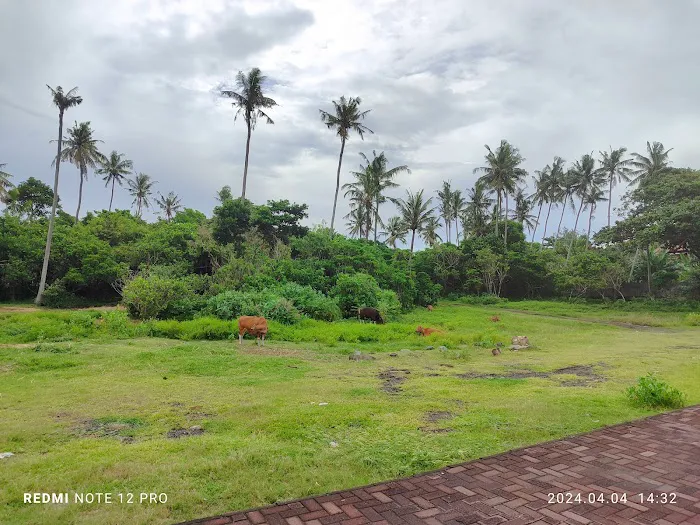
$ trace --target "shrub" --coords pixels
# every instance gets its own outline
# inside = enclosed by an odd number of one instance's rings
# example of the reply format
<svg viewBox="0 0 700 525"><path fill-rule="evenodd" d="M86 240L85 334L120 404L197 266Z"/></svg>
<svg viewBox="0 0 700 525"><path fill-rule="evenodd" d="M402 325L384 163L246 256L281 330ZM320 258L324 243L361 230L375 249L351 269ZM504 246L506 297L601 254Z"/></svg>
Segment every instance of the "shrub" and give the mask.
<svg viewBox="0 0 700 525"><path fill-rule="evenodd" d="M134 337L139 335L142 330L142 325L130 321L126 312L120 311L106 311L101 313L101 320L100 329L102 330L111 336L118 337Z"/></svg>
<svg viewBox="0 0 700 525"><path fill-rule="evenodd" d="M685 324L692 326L700 326L700 313L688 313L685 317Z"/></svg>
<svg viewBox="0 0 700 525"><path fill-rule="evenodd" d="M365 273L347 274L339 274L336 284L331 291L331 295L337 299L343 316L350 317L357 315L357 308L362 307L376 307L378 304L380 289L375 279L370 275Z"/></svg>
<svg viewBox="0 0 700 525"><path fill-rule="evenodd" d="M415 284L416 294L415 303L421 306L426 306L429 304L436 304L443 286L433 283L429 275L424 272L418 272L416 275Z"/></svg>
<svg viewBox="0 0 700 525"><path fill-rule="evenodd" d="M303 314L314 319L328 321L336 321L342 316L336 300L328 297L308 286L303 286L296 283L286 283L277 290L279 294L293 303L296 308Z"/></svg>
<svg viewBox="0 0 700 525"><path fill-rule="evenodd" d="M184 298L190 293L185 284L181 280L160 277L155 275L147 278L138 275L122 289L123 301L132 317L139 319L149 319L158 318L178 301Z"/></svg>
<svg viewBox="0 0 700 525"><path fill-rule="evenodd" d="M244 292L229 290L208 299L206 311L211 314L221 319L228 320L232 320L237 318L242 315L262 315L261 303L260 298L261 293ZM265 299L270 299L269 295Z"/></svg>
<svg viewBox="0 0 700 525"><path fill-rule="evenodd" d="M51 308L71 308L83 306L87 304L86 300L76 295L67 289L66 285L63 279L58 279L46 288L42 298L42 305Z"/></svg>
<svg viewBox="0 0 700 525"><path fill-rule="evenodd" d="M639 378L637 385L630 387L627 391L627 395L631 402L636 405L651 408L680 408L684 406L685 402L685 395L650 373L648 375Z"/></svg>
<svg viewBox="0 0 700 525"><path fill-rule="evenodd" d="M189 320L195 317L207 307L208 301L205 297L190 293L170 303L166 309L162 311L159 315L160 318L182 320Z"/></svg>
<svg viewBox="0 0 700 525"><path fill-rule="evenodd" d="M390 290L380 290L378 300L377 308L385 321L391 320L395 320L401 315L402 306L396 293Z"/></svg>
<svg viewBox="0 0 700 525"><path fill-rule="evenodd" d="M508 300L497 296L492 294L486 294L482 295L470 295L461 297L459 300L462 303L472 305L487 305L504 304L508 302Z"/></svg>
<svg viewBox="0 0 700 525"><path fill-rule="evenodd" d="M280 297L278 298L267 302L262 305L263 316L267 319L276 321L282 324L290 325L299 322L301 319L301 313L295 308L293 303L287 299Z"/></svg>

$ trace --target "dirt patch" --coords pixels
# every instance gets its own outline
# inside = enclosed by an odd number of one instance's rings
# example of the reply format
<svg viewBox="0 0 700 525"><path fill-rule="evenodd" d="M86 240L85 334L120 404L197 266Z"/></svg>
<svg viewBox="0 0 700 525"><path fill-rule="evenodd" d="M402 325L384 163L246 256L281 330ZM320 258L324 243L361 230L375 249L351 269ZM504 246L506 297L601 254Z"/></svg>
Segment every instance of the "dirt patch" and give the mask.
<svg viewBox="0 0 700 525"><path fill-rule="evenodd" d="M547 378L551 375L547 373L524 370L516 371L499 374L492 373L488 374L484 374L469 372L462 374L457 374L457 377L464 379L521 379L537 377L538 378Z"/></svg>
<svg viewBox="0 0 700 525"><path fill-rule="evenodd" d="M440 366L448 368L454 368L454 365L449 364L445 364L441 363Z"/></svg>
<svg viewBox="0 0 700 525"><path fill-rule="evenodd" d="M274 348L254 347L250 347L246 348L241 348L242 353L250 355L274 356L283 357L287 357L298 356L302 353L296 350Z"/></svg>
<svg viewBox="0 0 700 525"><path fill-rule="evenodd" d="M14 367L15 366L11 363L8 363L4 364L0 364L0 373L8 373L12 371Z"/></svg>
<svg viewBox="0 0 700 525"><path fill-rule="evenodd" d="M91 419L83 421L76 427L75 432L81 437L95 438L112 437L122 440L129 439L133 442L133 438L128 434L143 423L135 419L111 420Z"/></svg>
<svg viewBox="0 0 700 525"><path fill-rule="evenodd" d="M384 392L391 394L398 394L401 390L401 384L406 381L406 375L410 374L410 370L402 370L390 368L378 374L378 378L383 381L381 388Z"/></svg>
<svg viewBox="0 0 700 525"><path fill-rule="evenodd" d="M425 433L434 434L443 434L453 432L454 430L450 428L436 428L424 427L420 427L417 429Z"/></svg>
<svg viewBox="0 0 700 525"><path fill-rule="evenodd" d="M451 412L447 411L429 411L424 416L424 420L428 422L435 422L439 421L446 420L453 418L455 416Z"/></svg>
<svg viewBox="0 0 700 525"><path fill-rule="evenodd" d="M605 377L595 372L593 365L575 365L556 369L550 372L538 372L530 370L515 370L511 372L483 374L472 372L457 375L457 377L464 379L507 379L550 378L557 375L574 375L578 378L574 380L564 380L560 381L561 386L588 386L593 383L606 381ZM598 366L606 366L603 362Z"/></svg>
<svg viewBox="0 0 700 525"><path fill-rule="evenodd" d="M532 311L513 309L507 308L506 311L518 314L536 316L550 319L565 320L587 323L608 325L640 331L645 331L665 333L671 333L677 330L668 328L646 325L636 324L628 322L618 321L608 321L600 319L574 317L568 316L559 316L546 314Z"/></svg>
<svg viewBox="0 0 700 525"><path fill-rule="evenodd" d="M680 350L687 349L700 349L700 345L677 345L668 347L670 349L682 349Z"/></svg>
<svg viewBox="0 0 700 525"><path fill-rule="evenodd" d="M184 437L199 435L204 434L204 429L198 426L194 426L187 429L180 428L171 430L165 435L170 439L178 439Z"/></svg>
<svg viewBox="0 0 700 525"><path fill-rule="evenodd" d="M591 365L575 365L558 369L557 369L552 372L554 374L568 374L586 377L590 377L596 375Z"/></svg>

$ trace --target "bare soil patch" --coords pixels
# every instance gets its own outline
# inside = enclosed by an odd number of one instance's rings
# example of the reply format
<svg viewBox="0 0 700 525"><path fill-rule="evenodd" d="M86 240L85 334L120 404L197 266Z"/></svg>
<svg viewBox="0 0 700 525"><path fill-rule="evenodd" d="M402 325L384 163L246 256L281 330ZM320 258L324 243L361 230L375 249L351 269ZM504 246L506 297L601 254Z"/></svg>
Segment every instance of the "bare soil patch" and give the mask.
<svg viewBox="0 0 700 525"><path fill-rule="evenodd" d="M577 386L588 386L593 383L606 381L605 376L598 374L594 369L593 365L575 365L556 369L550 372L538 372L526 369L522 370L515 370L511 372L495 373L481 374L483 373L469 372L456 375L463 379L507 379L550 378L557 375L572 375L577 376L577 379L569 380L561 380L559 385L572 387ZM605 363L599 363L599 366L605 366Z"/></svg>
<svg viewBox="0 0 700 525"><path fill-rule="evenodd" d="M533 311L513 309L507 308L506 311L518 314L536 316L550 319L567 320L586 323L599 324L614 326L641 331L645 331L665 333L671 333L677 330L668 328L637 324L628 322L618 321L609 321L601 319L585 318L566 316L560 316L550 315Z"/></svg>
<svg viewBox="0 0 700 525"><path fill-rule="evenodd" d="M204 434L204 429L198 426L194 426L187 429L180 428L171 430L166 434L167 438L172 439L178 439L184 437L199 435Z"/></svg>
<svg viewBox="0 0 700 525"><path fill-rule="evenodd" d="M417 429L425 433L434 434L442 434L449 433L455 431L451 428L436 428L424 427L420 427Z"/></svg>
<svg viewBox="0 0 700 525"><path fill-rule="evenodd" d="M410 370L402 370L391 368L389 368L378 374L378 378L383 381L381 388L384 392L391 394L398 394L402 390L400 385L406 381L406 375L410 374Z"/></svg>
<svg viewBox="0 0 700 525"><path fill-rule="evenodd" d="M451 412L447 411L429 411L424 416L424 420L428 422L435 422L439 421L446 420L453 418L455 416Z"/></svg>

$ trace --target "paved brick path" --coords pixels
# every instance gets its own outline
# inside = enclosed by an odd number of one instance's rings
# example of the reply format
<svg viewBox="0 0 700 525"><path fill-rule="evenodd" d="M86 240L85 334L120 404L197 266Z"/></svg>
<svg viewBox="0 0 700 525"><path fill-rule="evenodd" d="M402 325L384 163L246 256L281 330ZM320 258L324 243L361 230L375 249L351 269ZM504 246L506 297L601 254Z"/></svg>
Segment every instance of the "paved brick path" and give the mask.
<svg viewBox="0 0 700 525"><path fill-rule="evenodd" d="M631 523L663 525L686 524L700 525L700 405L679 411L604 429L587 434L517 450L414 477L253 510L233 512L217 517L193 521L188 524L224 525L233 523L237 525L357 525L373 523L379 525L467 525L584 523L607 524ZM658 503L640 502L639 493L675 493L674 502ZM581 494L584 502L549 503L549 493ZM603 493L606 502L587 503L590 493L596 498ZM627 502L611 503L610 498L627 494Z"/></svg>

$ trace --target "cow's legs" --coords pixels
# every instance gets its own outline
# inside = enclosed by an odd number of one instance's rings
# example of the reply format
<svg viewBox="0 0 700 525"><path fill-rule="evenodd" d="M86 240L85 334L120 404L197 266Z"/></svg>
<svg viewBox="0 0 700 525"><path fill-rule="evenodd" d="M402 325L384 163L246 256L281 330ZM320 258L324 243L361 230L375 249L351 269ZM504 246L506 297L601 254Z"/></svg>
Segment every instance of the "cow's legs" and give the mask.
<svg viewBox="0 0 700 525"><path fill-rule="evenodd" d="M262 346L264 347L265 334L263 334L262 337Z"/></svg>
<svg viewBox="0 0 700 525"><path fill-rule="evenodd" d="M242 331L241 333L239 330L239 345L242 345L243 335L244 335Z"/></svg>

